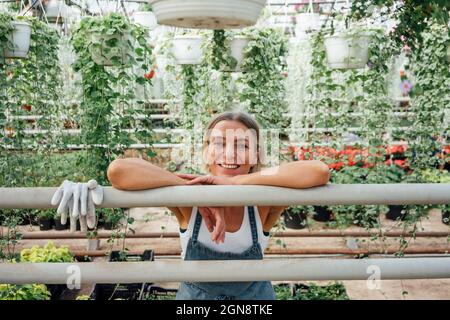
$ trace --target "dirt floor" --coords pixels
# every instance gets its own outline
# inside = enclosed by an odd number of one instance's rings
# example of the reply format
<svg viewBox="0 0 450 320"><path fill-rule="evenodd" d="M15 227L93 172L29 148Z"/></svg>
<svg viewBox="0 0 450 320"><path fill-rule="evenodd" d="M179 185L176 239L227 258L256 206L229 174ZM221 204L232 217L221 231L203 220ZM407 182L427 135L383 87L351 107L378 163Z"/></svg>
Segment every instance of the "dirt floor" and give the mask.
<svg viewBox="0 0 450 320"><path fill-rule="evenodd" d="M450 299L450 279L434 279L432 280L382 280L379 289L369 289L365 281L343 281L350 299ZM271 257L273 253L278 255L298 249L365 249L378 250L382 248L399 248L399 238L392 238L371 240L370 238L316 237L272 237L265 256ZM134 208L130 210L130 215L136 220L132 228L137 232L178 232L178 227L175 217L171 215L166 208L153 207L149 208ZM144 239L126 239L126 248L132 251L138 251L146 249L154 249L157 259L171 256L176 258L180 252L179 238L166 238L162 237L158 238ZM449 237L419 237L410 240L409 248L425 247L430 248L446 248L450 250ZM419 231L441 231L450 233L450 228L440 221L441 217L439 210L432 210L428 218L422 222ZM86 250L86 239L58 239L53 241L58 245L68 245L73 251ZM46 244L48 240L38 240L24 239L16 249ZM322 230L326 229L324 223L310 221L308 228L301 231L304 232ZM392 221L382 218L383 230L402 230ZM37 232L39 227L21 226L21 232ZM101 239L101 249L110 250L112 246L107 243L107 239ZM114 250L123 247L123 243L117 242L113 245ZM177 283L168 283L160 285L177 288ZM344 230L351 230L362 231L360 227L353 226ZM279 227L278 231L293 232L292 228L283 230ZM325 284L330 282L316 281L315 283ZM320 256L309 254L304 257ZM105 259L103 256L95 260ZM52 231L56 233L61 231Z"/></svg>

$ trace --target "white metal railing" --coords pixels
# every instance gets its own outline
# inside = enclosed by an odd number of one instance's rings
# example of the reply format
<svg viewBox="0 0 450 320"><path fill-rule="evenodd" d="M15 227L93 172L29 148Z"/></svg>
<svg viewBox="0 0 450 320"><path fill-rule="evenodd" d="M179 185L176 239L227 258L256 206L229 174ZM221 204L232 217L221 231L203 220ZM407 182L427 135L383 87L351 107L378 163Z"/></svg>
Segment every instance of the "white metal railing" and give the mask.
<svg viewBox="0 0 450 320"><path fill-rule="evenodd" d="M281 187L250 185L208 185L172 186L136 191L124 191L109 187L104 187L104 198L101 207L108 208L152 207L201 206L213 206L268 205L278 206L283 205L342 205L357 204L361 205L378 204L450 204L450 184L328 184L324 186L304 189L297 189ZM50 203L51 198L57 187L39 187L37 188L0 188L0 208L55 208Z"/></svg>
<svg viewBox="0 0 450 320"><path fill-rule="evenodd" d="M0 264L0 283L9 283L24 284L28 283L65 284L71 275L79 276L80 283L122 283L157 282L171 282L192 281L196 282L219 281L262 281L337 280L366 280L371 276L378 280L399 279L413 279L450 278L450 257L435 257L431 258L391 258L369 259L346 259L308 258L229 261L188 261L158 260L150 262L115 262L111 263L103 262L81 263L6 263Z"/></svg>
<svg viewBox="0 0 450 320"><path fill-rule="evenodd" d="M259 261L185 261L159 260L151 262L37 263L0 263L0 283L62 283L66 283L76 275L80 283L120 283L182 281L201 281L322 280L366 280L372 276L376 279L413 279L450 278L450 256L420 258L346 259L312 258L298 258L268 259ZM244 185L216 185L172 186L140 191L123 191L105 186L103 207L190 206L199 206L273 205L301 205L362 204L441 204L450 203L450 184L376 184L358 185L329 184L324 186L305 189L296 189L268 186ZM0 208L53 208L49 201L57 188L0 188Z"/></svg>

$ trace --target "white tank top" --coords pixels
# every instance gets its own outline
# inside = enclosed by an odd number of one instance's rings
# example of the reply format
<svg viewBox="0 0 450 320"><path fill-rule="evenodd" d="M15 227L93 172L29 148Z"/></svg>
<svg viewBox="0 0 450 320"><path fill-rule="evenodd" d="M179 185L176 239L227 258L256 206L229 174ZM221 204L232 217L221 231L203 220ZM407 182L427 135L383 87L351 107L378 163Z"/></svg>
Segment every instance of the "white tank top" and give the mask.
<svg viewBox="0 0 450 320"><path fill-rule="evenodd" d="M248 207L245 205L244 216L240 229L235 232L226 232L224 242L217 244L211 240L211 235L205 224L203 218L202 220L199 232L198 241L210 249L220 252L224 252L241 253L248 249L252 244L252 239L250 222L249 220ZM193 207L188 226L185 232L179 231L182 251L181 255L184 260L186 250L189 240L191 237L195 222L195 218L197 210L197 207ZM256 205L254 207L255 217L258 234L258 241L263 252L264 252L268 245L270 235L264 235L261 219Z"/></svg>

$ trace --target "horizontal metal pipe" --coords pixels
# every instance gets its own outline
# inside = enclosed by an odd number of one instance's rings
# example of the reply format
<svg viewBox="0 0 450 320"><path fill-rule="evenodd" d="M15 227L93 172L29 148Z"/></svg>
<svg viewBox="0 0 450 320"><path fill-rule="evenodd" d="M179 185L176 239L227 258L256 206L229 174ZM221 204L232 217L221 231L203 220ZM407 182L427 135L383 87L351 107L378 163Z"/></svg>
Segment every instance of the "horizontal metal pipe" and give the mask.
<svg viewBox="0 0 450 320"><path fill-rule="evenodd" d="M272 237L355 237L370 237L374 236L397 237L401 236L406 237L412 236L412 233L400 231L387 231L383 233L378 232L360 231L289 231L287 232L276 232L272 233ZM78 231L77 232L61 231L34 231L32 232L21 232L22 239L26 240L51 239L87 239L86 233ZM157 238L179 238L179 232L130 232L126 234L126 238L144 239ZM418 231L414 233L414 237L446 237L450 236L450 230L448 231ZM113 233L112 231L98 231L97 238L103 239L110 238Z"/></svg>
<svg viewBox="0 0 450 320"><path fill-rule="evenodd" d="M450 204L450 184L328 184L324 186L305 189L298 189L268 186L246 185L208 185L172 186L136 191L124 191L105 186L103 204L99 207L110 208L152 207L207 206L274 205L339 205L358 204L363 205L374 204ZM0 188L0 208L56 208L50 202L52 196L57 188L51 187L39 187L35 188Z"/></svg>
<svg viewBox="0 0 450 320"><path fill-rule="evenodd" d="M265 251L265 255L343 255L368 255L383 254L392 255L399 252L399 247L393 247L382 249L352 249L339 247L335 248L284 248L270 247ZM419 247L409 247L402 250L403 254L409 254L413 255L420 254L443 254L447 255L450 251L450 247L446 246L434 247ZM110 251L108 250L95 250L91 251L83 250L72 250L73 254L78 257L88 256L91 257L98 257L107 256ZM157 250L153 253L157 256L177 256L181 255L181 249L177 248L169 249ZM130 254L142 254L142 251L129 251Z"/></svg>
<svg viewBox="0 0 450 320"><path fill-rule="evenodd" d="M332 280L367 280L372 274L379 275L382 280L395 279L417 279L450 278L450 257L446 258L437 257L435 258L394 258L372 259L324 259L318 258L254 260L250 261L241 260L219 261L186 261L160 260L149 262L120 262L64 263L0 263L0 283L13 283L20 284L31 283L64 284L78 279L80 283L123 283L192 281L196 282L215 281L267 281Z"/></svg>

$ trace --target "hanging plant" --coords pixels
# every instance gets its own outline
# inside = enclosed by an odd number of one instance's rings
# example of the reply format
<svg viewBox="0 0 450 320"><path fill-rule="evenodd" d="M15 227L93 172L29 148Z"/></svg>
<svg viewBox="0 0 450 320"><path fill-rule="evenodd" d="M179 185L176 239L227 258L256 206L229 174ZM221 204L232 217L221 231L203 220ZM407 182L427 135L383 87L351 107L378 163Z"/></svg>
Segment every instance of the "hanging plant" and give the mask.
<svg viewBox="0 0 450 320"><path fill-rule="evenodd" d="M287 54L287 40L280 30L271 28L266 28L262 29L250 29L242 33L251 39L246 47L244 51L245 57L241 67L244 72L239 80L243 88L240 98L249 113L254 114L256 118L262 126L267 129L273 128L282 130L287 127L287 122L283 115L286 111L287 107L285 99L285 78L282 74L284 71L285 65L284 61Z"/></svg>
<svg viewBox="0 0 450 320"><path fill-rule="evenodd" d="M7 13L0 13L0 59L11 58L26 58L30 47L31 25L25 21L14 20L12 16ZM23 19L23 17L19 17L19 18Z"/></svg>
<svg viewBox="0 0 450 320"><path fill-rule="evenodd" d="M183 65L197 65L201 63L203 58L202 40L201 36L197 35L182 35L174 37L172 45L172 53L176 60L178 64Z"/></svg>
<svg viewBox="0 0 450 320"><path fill-rule="evenodd" d="M424 39L424 32L428 27L428 21L435 21L439 24L444 26L449 23L450 2L443 0L411 0L399 2L395 0L354 0L352 4L351 12L350 16L355 19L361 19L372 16L378 10L385 20L390 19L397 22L395 27L390 32L391 37L398 45L398 49L406 45L413 49L420 47Z"/></svg>
<svg viewBox="0 0 450 320"><path fill-rule="evenodd" d="M132 90L128 89L136 84L149 85L152 81L144 76L152 64L150 60L152 50L147 42L145 29L136 25L132 25L124 16L114 13L101 17L87 17L80 21L71 38L77 58L74 64L75 71L79 71L82 75L83 97L81 104L82 113L81 124L81 141L88 148L78 163L87 169L83 172L87 177L96 179L103 184L107 184L106 169L112 160L123 153L125 149L137 140L141 143L152 143L151 124L149 119L141 121L140 128L131 135L123 130L131 127L136 129L136 114L142 112L132 104L135 103L142 105L143 101L136 101ZM101 48L105 58L109 59L115 68L108 68L102 63L97 63L95 52ZM101 34L111 38L106 41L107 48L93 42L93 36ZM138 70L129 67L133 65L138 66ZM150 149L147 154L154 155Z"/></svg>

